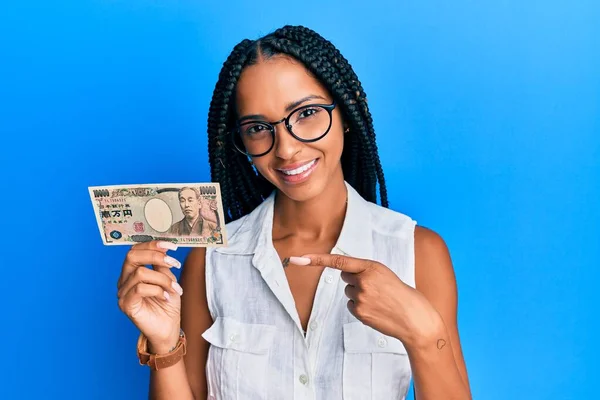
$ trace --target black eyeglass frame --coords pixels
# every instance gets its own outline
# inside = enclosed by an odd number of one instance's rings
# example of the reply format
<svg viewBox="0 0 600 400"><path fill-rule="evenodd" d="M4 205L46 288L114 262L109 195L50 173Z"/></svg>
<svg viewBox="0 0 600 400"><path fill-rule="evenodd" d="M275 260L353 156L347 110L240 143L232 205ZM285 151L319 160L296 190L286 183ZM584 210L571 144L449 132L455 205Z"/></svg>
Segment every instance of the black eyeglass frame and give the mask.
<svg viewBox="0 0 600 400"><path fill-rule="evenodd" d="M275 126L283 122L284 122L288 133L297 140L304 143L311 143L320 140L328 134L331 128L333 120L332 112L337 105L335 101L330 104L309 104L300 106L291 111L288 116L274 122L270 122L258 120L253 120L243 121L241 124L237 123L236 129L232 130L232 134L231 138L235 149L239 152L250 157L260 157L269 153L273 148L275 144ZM320 107L324 109L328 112L330 121L328 127L323 134L316 138L312 139L305 139L301 138L295 134L292 129L292 125L290 125L289 120L293 114L302 109L311 107ZM240 130L243 125L246 125L250 123L257 123L262 124L268 127L272 137L272 143L268 150L262 153L254 155L249 153L244 149L240 149L237 144L235 139L236 135L240 137Z"/></svg>

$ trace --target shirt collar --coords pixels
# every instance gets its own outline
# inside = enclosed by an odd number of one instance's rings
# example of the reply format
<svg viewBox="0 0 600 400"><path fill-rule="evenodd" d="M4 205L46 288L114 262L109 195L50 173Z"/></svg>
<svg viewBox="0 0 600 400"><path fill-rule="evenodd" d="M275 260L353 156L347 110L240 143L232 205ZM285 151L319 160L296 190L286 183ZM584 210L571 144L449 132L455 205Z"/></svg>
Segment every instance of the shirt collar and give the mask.
<svg viewBox="0 0 600 400"><path fill-rule="evenodd" d="M275 195L275 190L254 210L240 221L238 228L226 233L231 235L228 239L228 246L215 248L216 252L227 254L248 255L255 255L255 258L261 258L272 250L272 234L273 214ZM346 182L348 201L344 222L337 242L332 252L336 252L353 257L367 259L372 258L372 232L369 205L351 185Z"/></svg>

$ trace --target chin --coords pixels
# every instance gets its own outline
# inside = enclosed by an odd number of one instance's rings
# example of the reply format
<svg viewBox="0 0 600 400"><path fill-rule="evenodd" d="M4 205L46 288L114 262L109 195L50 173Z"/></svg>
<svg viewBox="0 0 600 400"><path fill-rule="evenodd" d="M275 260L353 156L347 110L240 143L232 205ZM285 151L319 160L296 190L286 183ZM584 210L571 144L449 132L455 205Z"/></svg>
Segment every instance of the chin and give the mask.
<svg viewBox="0 0 600 400"><path fill-rule="evenodd" d="M271 181L275 187L289 198L292 200L299 202L303 202L319 196L325 189L328 181L326 175L322 173L323 171L319 174L315 174L305 181L300 183L295 183L291 184L281 179L276 174Z"/></svg>
<svg viewBox="0 0 600 400"><path fill-rule="evenodd" d="M317 183L315 184L310 184L294 187L290 187L286 186L282 187L277 188L286 195L289 199L299 202L303 202L308 201L319 196L323 191L326 185Z"/></svg>

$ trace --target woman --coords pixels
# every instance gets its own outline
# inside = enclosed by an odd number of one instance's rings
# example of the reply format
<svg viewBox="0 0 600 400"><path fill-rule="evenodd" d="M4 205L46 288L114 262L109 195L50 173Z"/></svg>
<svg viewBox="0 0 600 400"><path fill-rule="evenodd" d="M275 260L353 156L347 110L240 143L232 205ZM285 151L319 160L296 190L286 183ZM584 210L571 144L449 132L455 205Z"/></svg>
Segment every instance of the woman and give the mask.
<svg viewBox="0 0 600 400"><path fill-rule="evenodd" d="M349 63L332 44L308 28L286 26L256 41L244 40L233 49L219 76L210 107L208 127L212 179L221 183L229 246L221 248L193 249L186 260L179 285L169 268L181 265L165 253L176 248L172 243L150 242L133 246L126 257L118 285L119 306L141 331L138 347L141 362L151 365L151 397L158 399L404 399L413 376L417 399L469 399L470 391L456 324L457 296L453 268L444 242L435 232L419 226L409 217L387 209L387 192L375 140L373 126L364 91ZM378 185L381 206L376 205Z"/></svg>

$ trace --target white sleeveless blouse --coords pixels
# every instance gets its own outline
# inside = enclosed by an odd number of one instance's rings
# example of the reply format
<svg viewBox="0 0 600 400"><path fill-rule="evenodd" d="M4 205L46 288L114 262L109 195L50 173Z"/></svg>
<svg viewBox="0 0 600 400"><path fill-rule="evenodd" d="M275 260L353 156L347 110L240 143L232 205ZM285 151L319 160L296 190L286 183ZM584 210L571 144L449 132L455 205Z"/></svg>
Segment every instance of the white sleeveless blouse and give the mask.
<svg viewBox="0 0 600 400"><path fill-rule="evenodd" d="M274 193L251 213L227 225L228 247L208 248L206 255L206 285L208 304L214 323L202 336L210 343L206 369L209 399L228 400L318 400L404 400L407 393L412 375L406 348L398 339L384 335L360 322L347 309L346 284L340 277L340 270L325 268L318 284L306 335L303 331L283 267L272 243ZM415 287L414 268L414 232L416 221L405 215L366 201L348 183L348 206L342 230L332 253L379 261L391 269L409 286Z"/></svg>

